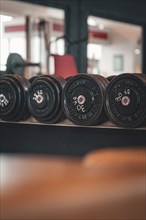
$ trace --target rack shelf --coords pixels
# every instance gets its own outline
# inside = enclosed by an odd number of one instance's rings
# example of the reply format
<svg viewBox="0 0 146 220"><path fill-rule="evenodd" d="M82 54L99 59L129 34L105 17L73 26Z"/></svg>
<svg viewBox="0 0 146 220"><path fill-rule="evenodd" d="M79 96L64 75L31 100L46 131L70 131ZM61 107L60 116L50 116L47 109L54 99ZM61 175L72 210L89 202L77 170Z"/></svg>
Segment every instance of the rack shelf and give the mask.
<svg viewBox="0 0 146 220"><path fill-rule="evenodd" d="M42 154L63 155L78 156L82 156L90 151L97 149L106 148L131 147L146 147L146 127L131 129L120 128L115 126L110 122L107 122L101 125L97 126L77 126L66 120L64 122L56 124L42 124L31 119L24 122L8 122L0 121L0 148L2 153L25 153Z"/></svg>

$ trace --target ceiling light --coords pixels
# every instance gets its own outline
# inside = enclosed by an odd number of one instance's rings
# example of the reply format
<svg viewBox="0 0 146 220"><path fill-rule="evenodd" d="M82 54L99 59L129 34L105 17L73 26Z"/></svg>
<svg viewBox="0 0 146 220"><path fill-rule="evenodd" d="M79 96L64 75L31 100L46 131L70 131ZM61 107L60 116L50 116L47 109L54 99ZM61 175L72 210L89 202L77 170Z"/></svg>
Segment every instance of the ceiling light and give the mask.
<svg viewBox="0 0 146 220"><path fill-rule="evenodd" d="M92 18L88 18L88 21L87 22L89 26L96 26L97 25L95 20Z"/></svg>
<svg viewBox="0 0 146 220"><path fill-rule="evenodd" d="M102 24L99 24L98 28L101 30L102 30L106 27Z"/></svg>
<svg viewBox="0 0 146 220"><path fill-rule="evenodd" d="M0 15L0 21L3 22L7 22L12 20L14 18L12 16L2 15Z"/></svg>
<svg viewBox="0 0 146 220"><path fill-rule="evenodd" d="M141 53L140 49L135 49L135 51L134 51L136 55L139 55Z"/></svg>

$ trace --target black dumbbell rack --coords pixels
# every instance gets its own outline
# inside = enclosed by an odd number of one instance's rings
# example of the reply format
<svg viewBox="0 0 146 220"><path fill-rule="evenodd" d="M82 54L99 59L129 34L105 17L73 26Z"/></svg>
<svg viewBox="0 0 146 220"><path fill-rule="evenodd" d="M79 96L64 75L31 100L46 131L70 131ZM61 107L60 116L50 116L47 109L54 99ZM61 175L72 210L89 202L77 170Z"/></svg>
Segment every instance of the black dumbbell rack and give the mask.
<svg viewBox="0 0 146 220"><path fill-rule="evenodd" d="M73 124L67 120L60 123L54 124L44 124L36 122L32 119L27 120L29 121L19 122L8 122L0 121L0 145L1 153L11 153L40 154L59 155L78 156L82 156L91 151L97 149L109 148L146 147L146 127L130 129L128 129L117 127L110 122L109 121L103 124L96 126L78 126Z"/></svg>

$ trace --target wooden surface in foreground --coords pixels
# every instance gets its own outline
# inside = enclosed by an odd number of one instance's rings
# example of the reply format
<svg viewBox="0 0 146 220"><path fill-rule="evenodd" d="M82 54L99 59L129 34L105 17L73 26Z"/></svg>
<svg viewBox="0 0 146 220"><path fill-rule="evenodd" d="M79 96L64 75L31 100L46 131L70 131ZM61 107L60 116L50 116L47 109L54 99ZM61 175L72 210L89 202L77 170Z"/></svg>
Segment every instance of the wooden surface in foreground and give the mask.
<svg viewBox="0 0 146 220"><path fill-rule="evenodd" d="M89 153L85 157L80 159L63 157L20 155L1 155L1 189L0 193L1 201L1 220L25 220L68 219L81 219L116 220L142 220L146 219L146 210L145 212L146 202L146 150L137 148L138 149L120 149L116 150L114 149L100 150Z"/></svg>

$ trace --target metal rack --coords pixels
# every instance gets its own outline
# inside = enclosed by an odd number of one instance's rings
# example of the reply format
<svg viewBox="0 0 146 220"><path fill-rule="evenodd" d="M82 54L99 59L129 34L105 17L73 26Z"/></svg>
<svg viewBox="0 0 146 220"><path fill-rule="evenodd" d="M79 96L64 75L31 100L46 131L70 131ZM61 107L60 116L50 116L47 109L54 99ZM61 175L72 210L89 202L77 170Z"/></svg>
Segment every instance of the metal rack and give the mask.
<svg viewBox="0 0 146 220"><path fill-rule="evenodd" d="M109 148L116 148L123 147L121 148L133 147L146 147L146 127L140 128L130 129L126 129L115 127L112 123L108 122L99 126L89 126L91 127L83 126L77 126L73 124L66 120L64 122L56 124L43 124L31 120L23 122L6 122L0 121L0 148L2 153L17 153L42 154L59 155L78 156L82 156L91 151L96 149Z"/></svg>

